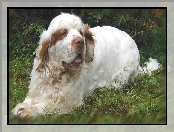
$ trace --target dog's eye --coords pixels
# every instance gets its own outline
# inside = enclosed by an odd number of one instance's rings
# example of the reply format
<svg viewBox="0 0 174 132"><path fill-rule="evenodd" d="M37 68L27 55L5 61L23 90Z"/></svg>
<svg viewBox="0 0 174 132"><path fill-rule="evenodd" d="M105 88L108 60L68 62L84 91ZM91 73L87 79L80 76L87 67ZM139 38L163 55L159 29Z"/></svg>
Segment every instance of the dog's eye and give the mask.
<svg viewBox="0 0 174 132"><path fill-rule="evenodd" d="M68 30L66 29L64 29L60 31L59 34L59 39L62 40L67 36L68 32Z"/></svg>
<svg viewBox="0 0 174 132"><path fill-rule="evenodd" d="M81 31L78 32L83 36L83 32Z"/></svg>
<svg viewBox="0 0 174 132"><path fill-rule="evenodd" d="M68 32L65 28L61 34L62 38L63 37L67 36Z"/></svg>

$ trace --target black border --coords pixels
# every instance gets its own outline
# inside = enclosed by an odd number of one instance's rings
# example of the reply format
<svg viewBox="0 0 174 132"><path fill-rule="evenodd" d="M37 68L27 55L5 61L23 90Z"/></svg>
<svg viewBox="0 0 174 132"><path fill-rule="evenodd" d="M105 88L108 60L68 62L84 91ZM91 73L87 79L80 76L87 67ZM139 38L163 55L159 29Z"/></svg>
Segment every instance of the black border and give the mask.
<svg viewBox="0 0 174 132"><path fill-rule="evenodd" d="M9 121L9 114L10 116L9 107L10 103L8 97L9 99L9 87L10 89L9 84L9 10L12 9L166 9L166 65L167 63L167 7L7 7L7 125L167 125L167 66L166 69L166 123L162 124L10 124Z"/></svg>

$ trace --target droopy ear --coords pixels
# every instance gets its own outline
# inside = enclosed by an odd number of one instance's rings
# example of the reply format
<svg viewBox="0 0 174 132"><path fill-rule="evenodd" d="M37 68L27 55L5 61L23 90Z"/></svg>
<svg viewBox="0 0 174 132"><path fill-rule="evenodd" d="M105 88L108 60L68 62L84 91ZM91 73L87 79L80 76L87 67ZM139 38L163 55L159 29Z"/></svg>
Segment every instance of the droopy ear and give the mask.
<svg viewBox="0 0 174 132"><path fill-rule="evenodd" d="M44 66L49 57L48 54L48 49L50 46L50 40L48 36L47 37L47 32L45 31L44 30L40 37L39 46L37 50L36 55L40 62L37 68L36 69L36 70L41 71L42 71L45 66Z"/></svg>
<svg viewBox="0 0 174 132"><path fill-rule="evenodd" d="M85 61L86 62L88 63L93 61L94 55L94 46L95 48L93 36L91 31L89 29L91 28L87 25L84 25L84 32L86 44L86 48Z"/></svg>

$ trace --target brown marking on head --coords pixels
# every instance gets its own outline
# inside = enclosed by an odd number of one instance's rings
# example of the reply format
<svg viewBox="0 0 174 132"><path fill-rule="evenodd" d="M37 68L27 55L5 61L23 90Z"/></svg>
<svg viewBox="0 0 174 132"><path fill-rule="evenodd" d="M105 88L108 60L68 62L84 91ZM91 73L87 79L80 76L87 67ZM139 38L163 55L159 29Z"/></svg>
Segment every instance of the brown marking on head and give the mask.
<svg viewBox="0 0 174 132"><path fill-rule="evenodd" d="M93 36L91 31L88 30L90 29L89 25L84 25L85 31L84 30L85 39L88 45L89 44L94 45L94 40L92 36Z"/></svg>
<svg viewBox="0 0 174 132"><path fill-rule="evenodd" d="M84 32L86 44L86 48L85 61L86 62L88 63L93 61L94 55L94 48L95 44L93 43L95 43L92 32L89 30L90 28L88 25L84 25L85 32L84 30Z"/></svg>
<svg viewBox="0 0 174 132"><path fill-rule="evenodd" d="M57 41L62 40L66 37L68 33L67 29L61 29L59 30L58 30L54 33L52 35L50 40L44 40L41 44L42 46L39 52L39 56L42 61L49 59L48 58L48 48L50 48L50 47L55 45L57 42Z"/></svg>
<svg viewBox="0 0 174 132"><path fill-rule="evenodd" d="M41 62L38 67L37 70L45 68L44 67L45 62L49 59L48 51L48 47L49 48L55 45L58 41L62 40L67 36L68 32L68 30L66 29L61 29L59 30L58 30L54 33L52 35L49 41L47 38L46 40L42 41L40 45L41 45L41 47L38 52L38 56L41 61Z"/></svg>
<svg viewBox="0 0 174 132"><path fill-rule="evenodd" d="M53 32L51 39L50 47L55 45L57 41L62 40L67 36L68 32L68 30L66 29L59 29L61 30L57 30L54 34Z"/></svg>

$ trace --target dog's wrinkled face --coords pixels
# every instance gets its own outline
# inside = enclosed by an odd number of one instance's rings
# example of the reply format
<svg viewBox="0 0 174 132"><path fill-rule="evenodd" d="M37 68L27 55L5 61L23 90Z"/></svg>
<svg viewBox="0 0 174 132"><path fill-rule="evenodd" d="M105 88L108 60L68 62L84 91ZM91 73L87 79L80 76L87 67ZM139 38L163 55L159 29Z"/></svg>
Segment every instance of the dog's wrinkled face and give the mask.
<svg viewBox="0 0 174 132"><path fill-rule="evenodd" d="M84 51L85 45L85 41L83 37L81 29L71 28L69 29L65 28L60 30L62 30L61 34L59 29L56 34L54 34L55 37L53 38L52 36L52 40L53 40L55 44L49 48L48 47L48 51L49 59L55 61L62 63L62 64L65 69L65 70L69 70L73 68L78 68L81 63L82 63L84 59L84 55L85 49Z"/></svg>
<svg viewBox="0 0 174 132"><path fill-rule="evenodd" d="M40 38L41 38L39 43L40 45L39 51L38 55L41 62L50 61L56 61L58 64L63 66L65 70L69 70L78 68L83 62L84 60L86 50L84 32L84 26L80 18L69 14L64 14L66 15L60 15L54 18L51 22L47 30L42 33ZM67 20L66 17L70 17Z"/></svg>

